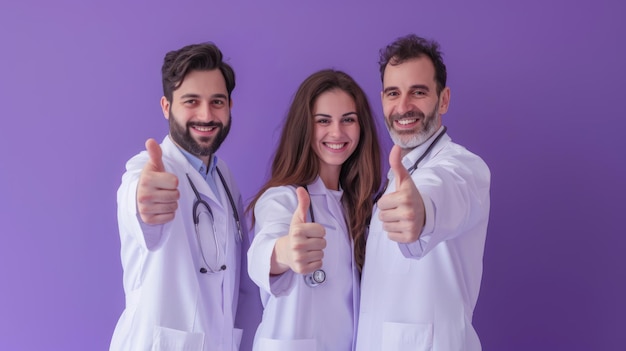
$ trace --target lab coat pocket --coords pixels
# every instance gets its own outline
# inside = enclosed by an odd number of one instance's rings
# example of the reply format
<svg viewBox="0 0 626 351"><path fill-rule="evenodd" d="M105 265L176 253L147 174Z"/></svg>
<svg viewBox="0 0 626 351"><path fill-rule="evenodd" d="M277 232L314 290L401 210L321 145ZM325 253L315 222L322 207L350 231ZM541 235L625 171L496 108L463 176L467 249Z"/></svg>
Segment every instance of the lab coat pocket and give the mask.
<svg viewBox="0 0 626 351"><path fill-rule="evenodd" d="M432 350L433 344L433 325L430 323L415 324L399 323L386 322L383 323L382 340L382 350L407 351L428 351Z"/></svg>
<svg viewBox="0 0 626 351"><path fill-rule="evenodd" d="M197 351L203 349L204 337L204 333L192 333L169 328L156 326L154 329L152 351Z"/></svg>
<svg viewBox="0 0 626 351"><path fill-rule="evenodd" d="M316 339L283 340L273 339L264 338L259 339L259 347L255 350L262 351L317 351Z"/></svg>

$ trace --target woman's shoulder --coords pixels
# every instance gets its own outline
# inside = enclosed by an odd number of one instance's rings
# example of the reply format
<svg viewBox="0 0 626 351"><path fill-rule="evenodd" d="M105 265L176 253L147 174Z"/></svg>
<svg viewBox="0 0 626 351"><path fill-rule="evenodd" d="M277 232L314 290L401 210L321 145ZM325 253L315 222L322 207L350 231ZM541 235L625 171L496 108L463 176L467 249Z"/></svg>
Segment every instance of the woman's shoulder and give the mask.
<svg viewBox="0 0 626 351"><path fill-rule="evenodd" d="M259 197L259 201L266 201L269 199L280 198L282 197L287 198L291 198L296 199L296 186L288 185L284 185L278 186L271 187L264 191L262 195Z"/></svg>

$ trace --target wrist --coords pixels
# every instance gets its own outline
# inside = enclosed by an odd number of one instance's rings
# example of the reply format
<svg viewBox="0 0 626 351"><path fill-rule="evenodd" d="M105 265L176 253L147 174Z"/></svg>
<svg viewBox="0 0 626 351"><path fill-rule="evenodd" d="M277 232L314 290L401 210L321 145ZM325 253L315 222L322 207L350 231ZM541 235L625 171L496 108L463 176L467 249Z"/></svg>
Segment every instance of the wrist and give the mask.
<svg viewBox="0 0 626 351"><path fill-rule="evenodd" d="M275 243L273 252L272 253L270 273L274 275L281 274L288 270L289 268L288 262L284 254L286 250L285 247L287 238L284 236L277 239Z"/></svg>

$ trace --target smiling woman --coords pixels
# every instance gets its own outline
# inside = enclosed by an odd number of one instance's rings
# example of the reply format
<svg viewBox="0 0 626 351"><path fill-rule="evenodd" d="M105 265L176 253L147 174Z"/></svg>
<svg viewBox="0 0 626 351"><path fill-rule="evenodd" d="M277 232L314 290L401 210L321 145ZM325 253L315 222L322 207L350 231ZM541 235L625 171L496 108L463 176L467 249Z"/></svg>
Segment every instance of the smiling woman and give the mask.
<svg viewBox="0 0 626 351"><path fill-rule="evenodd" d="M250 277L261 287L264 310L263 318L257 330L253 350L258 351L291 350L352 350L357 322L355 318L358 302L360 268L363 264L365 225L370 219L374 196L380 185L380 154L375 125L367 98L362 90L351 77L341 71L323 70L310 75L298 88L283 127L280 142L273 161L271 177L251 202L256 234L248 254Z"/></svg>
<svg viewBox="0 0 626 351"><path fill-rule="evenodd" d="M343 163L351 156L359 143L360 127L353 98L341 89L325 91L317 97L313 110L315 125L313 145L313 150L319 159L319 175L327 189L339 190L339 177Z"/></svg>

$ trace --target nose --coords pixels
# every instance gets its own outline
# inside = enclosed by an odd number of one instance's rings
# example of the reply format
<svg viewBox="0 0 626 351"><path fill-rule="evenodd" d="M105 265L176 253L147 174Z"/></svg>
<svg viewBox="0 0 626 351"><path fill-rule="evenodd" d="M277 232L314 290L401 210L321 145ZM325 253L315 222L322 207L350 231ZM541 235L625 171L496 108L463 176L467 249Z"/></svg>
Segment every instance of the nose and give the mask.
<svg viewBox="0 0 626 351"><path fill-rule="evenodd" d="M199 120L204 122L208 122L212 121L216 119L211 108L210 104L206 103L200 105L197 110L196 116Z"/></svg>
<svg viewBox="0 0 626 351"><path fill-rule="evenodd" d="M401 114L401 115L413 109L412 104L410 100L410 96L407 94L405 94L398 99L398 103L396 107L397 113Z"/></svg>
<svg viewBox="0 0 626 351"><path fill-rule="evenodd" d="M328 130L328 134L331 136L340 136L342 132L341 123L336 121L333 121L330 125Z"/></svg>

